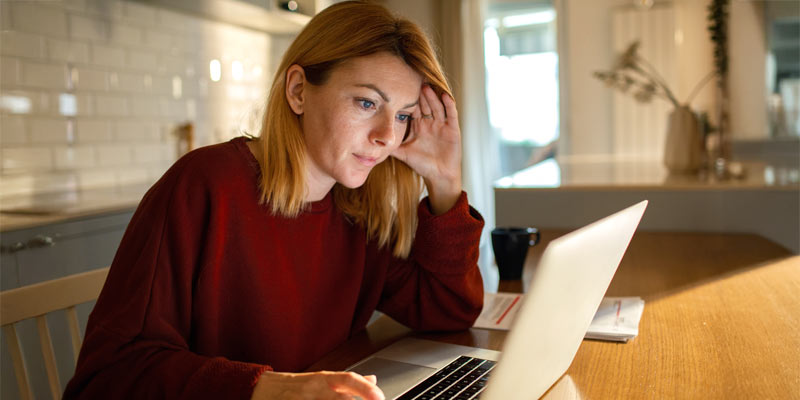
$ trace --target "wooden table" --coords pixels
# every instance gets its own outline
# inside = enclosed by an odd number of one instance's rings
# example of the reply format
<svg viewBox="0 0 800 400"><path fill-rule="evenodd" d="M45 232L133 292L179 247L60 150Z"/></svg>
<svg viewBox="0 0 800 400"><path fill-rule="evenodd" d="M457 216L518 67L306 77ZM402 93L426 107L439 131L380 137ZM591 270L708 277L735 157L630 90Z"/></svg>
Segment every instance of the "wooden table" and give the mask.
<svg viewBox="0 0 800 400"><path fill-rule="evenodd" d="M641 296L646 302L638 336L626 344L584 340L568 372L545 394L544 398L619 399L664 398L800 398L800 256L791 257L790 251L759 236L750 234L718 234L637 232L608 291L608 296ZM476 329L453 333L416 333L384 316L313 365L308 370L340 370L403 337L410 336L499 350L506 336L505 332ZM543 231L543 244L532 249L527 261L524 280L532 273L547 242L566 232ZM501 282L500 291L525 291L522 282Z"/></svg>

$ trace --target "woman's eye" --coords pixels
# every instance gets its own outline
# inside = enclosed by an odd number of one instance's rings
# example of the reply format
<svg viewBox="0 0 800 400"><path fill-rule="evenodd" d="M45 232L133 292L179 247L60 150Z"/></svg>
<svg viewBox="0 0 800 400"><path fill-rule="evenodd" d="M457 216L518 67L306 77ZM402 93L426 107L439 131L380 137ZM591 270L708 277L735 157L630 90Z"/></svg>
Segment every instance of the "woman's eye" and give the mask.
<svg viewBox="0 0 800 400"><path fill-rule="evenodd" d="M359 99L358 102L360 104L362 108L366 109L370 109L374 107L375 105L375 103L369 100L363 99Z"/></svg>
<svg viewBox="0 0 800 400"><path fill-rule="evenodd" d="M399 121L405 123L405 122L409 122L411 119L411 115L407 114L401 114L397 117Z"/></svg>

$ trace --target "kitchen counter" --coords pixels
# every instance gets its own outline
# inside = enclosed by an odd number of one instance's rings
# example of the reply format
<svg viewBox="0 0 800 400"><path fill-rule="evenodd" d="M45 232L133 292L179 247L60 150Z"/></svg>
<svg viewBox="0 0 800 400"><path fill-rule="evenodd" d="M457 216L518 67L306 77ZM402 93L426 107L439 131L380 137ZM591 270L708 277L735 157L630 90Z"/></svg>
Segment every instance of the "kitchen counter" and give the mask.
<svg viewBox="0 0 800 400"><path fill-rule="evenodd" d="M15 196L2 199L0 206L0 232L4 232L50 224L72 219L119 211L132 210L136 208L139 202L151 185L146 184L115 187L108 187L84 190L33 195L31 196Z"/></svg>
<svg viewBox="0 0 800 400"><path fill-rule="evenodd" d="M800 171L796 168L776 167L754 162L740 164L743 172L741 177L718 180L706 173L683 175L671 175L659 161L601 159L589 161L559 160L550 159L495 181L496 190L533 189L552 189L556 190L587 189L599 190L607 189L692 190L732 190L745 189L800 190Z"/></svg>
<svg viewBox="0 0 800 400"><path fill-rule="evenodd" d="M640 229L654 231L741 233L756 233L785 247L794 253L800 254L800 171L796 168L777 167L756 163L744 163L742 178L718 180L708 175L670 175L659 161L636 161L612 159L588 160L548 160L496 181L494 187L497 226L530 226L549 229L575 229L645 199L651 202L641 222Z"/></svg>

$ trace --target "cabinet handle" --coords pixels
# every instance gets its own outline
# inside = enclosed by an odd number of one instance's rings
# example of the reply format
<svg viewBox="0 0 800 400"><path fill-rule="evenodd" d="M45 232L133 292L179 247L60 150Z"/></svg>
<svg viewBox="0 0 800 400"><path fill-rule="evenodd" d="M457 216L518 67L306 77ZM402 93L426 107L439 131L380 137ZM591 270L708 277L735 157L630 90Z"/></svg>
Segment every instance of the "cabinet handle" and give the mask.
<svg viewBox="0 0 800 400"><path fill-rule="evenodd" d="M55 245L55 241L52 237L43 235L37 235L28 241L27 246L29 248L47 247Z"/></svg>
<svg viewBox="0 0 800 400"><path fill-rule="evenodd" d="M43 235L39 234L30 239L26 242L19 241L7 246L0 246L0 253L14 253L26 249L31 249L45 247L53 247L56 243L56 239L61 235L57 234L52 236Z"/></svg>
<svg viewBox="0 0 800 400"><path fill-rule="evenodd" d="M25 249L27 246L25 243L21 242L16 242L12 244L7 246L0 246L0 253L14 253L21 250Z"/></svg>

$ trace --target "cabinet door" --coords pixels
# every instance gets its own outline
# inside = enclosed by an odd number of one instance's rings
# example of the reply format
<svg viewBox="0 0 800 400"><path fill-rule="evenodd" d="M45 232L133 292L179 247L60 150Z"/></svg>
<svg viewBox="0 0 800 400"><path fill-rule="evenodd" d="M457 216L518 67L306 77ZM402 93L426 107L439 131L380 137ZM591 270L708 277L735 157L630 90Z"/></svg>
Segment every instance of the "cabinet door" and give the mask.
<svg viewBox="0 0 800 400"><path fill-rule="evenodd" d="M21 230L3 233L3 247L10 247L22 242L26 248L14 252L17 264L17 285L23 286L90 270L110 266L133 211L127 211L72 220Z"/></svg>
<svg viewBox="0 0 800 400"><path fill-rule="evenodd" d="M17 259L19 267L19 284L23 286L91 270L110 266L124 232L122 229L117 228L70 236L54 234L53 238L54 244L51 246L28 249L17 253Z"/></svg>
<svg viewBox="0 0 800 400"><path fill-rule="evenodd" d="M0 253L0 290L5 291L19 286L18 265L15 253L4 253Z"/></svg>

